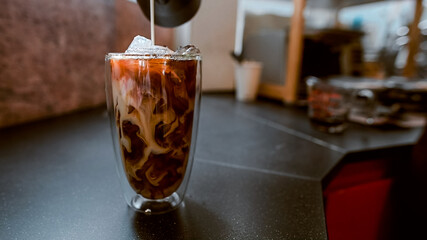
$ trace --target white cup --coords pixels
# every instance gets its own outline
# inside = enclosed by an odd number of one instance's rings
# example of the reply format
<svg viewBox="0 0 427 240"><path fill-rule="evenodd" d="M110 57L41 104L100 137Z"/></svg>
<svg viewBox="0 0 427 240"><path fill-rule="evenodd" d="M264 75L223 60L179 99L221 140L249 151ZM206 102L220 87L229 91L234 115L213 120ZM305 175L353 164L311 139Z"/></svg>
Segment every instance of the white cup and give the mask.
<svg viewBox="0 0 427 240"><path fill-rule="evenodd" d="M236 92L236 96L237 100L242 101L252 101L256 98L262 70L262 63L254 61L244 61L239 64L235 64L235 72Z"/></svg>

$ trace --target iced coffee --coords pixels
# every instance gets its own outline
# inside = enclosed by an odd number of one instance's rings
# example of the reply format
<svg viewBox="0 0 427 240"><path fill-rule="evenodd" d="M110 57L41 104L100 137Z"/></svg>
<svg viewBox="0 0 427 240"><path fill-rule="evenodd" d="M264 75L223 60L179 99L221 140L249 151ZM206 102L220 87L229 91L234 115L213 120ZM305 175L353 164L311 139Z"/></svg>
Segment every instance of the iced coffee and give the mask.
<svg viewBox="0 0 427 240"><path fill-rule="evenodd" d="M132 189L138 194L147 199L163 199L176 192L182 183L188 169L189 160L192 152L194 131L193 125L198 113L197 104L199 91L198 86L200 66L200 58L198 49L193 46L184 47L175 52L159 47L155 48L137 46L137 50L132 50L132 44L126 54L109 54L107 58L111 81L110 101L112 105L122 165L128 182Z"/></svg>

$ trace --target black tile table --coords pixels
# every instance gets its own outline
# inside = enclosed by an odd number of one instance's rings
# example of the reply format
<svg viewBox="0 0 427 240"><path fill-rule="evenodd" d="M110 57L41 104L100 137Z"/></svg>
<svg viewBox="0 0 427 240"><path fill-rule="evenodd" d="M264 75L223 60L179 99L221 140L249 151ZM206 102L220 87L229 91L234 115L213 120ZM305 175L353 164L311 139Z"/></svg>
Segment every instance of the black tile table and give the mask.
<svg viewBox="0 0 427 240"><path fill-rule="evenodd" d="M195 160L185 202L179 209L165 215L149 216L134 213L124 203L118 181L106 110L102 108L80 112L56 118L0 130L0 239L189 239L327 239L327 235L323 209L321 180L347 153L413 144L421 134L421 129L398 129L390 131L354 125L341 135L332 135L316 131L311 127L304 111L265 101L250 103L236 102L231 94L204 94L202 102Z"/></svg>

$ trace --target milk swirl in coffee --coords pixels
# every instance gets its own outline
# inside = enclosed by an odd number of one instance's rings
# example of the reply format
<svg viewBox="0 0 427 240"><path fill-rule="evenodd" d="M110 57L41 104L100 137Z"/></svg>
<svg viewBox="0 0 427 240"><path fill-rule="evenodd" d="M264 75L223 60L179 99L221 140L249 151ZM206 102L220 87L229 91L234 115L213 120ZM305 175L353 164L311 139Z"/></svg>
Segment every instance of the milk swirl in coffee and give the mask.
<svg viewBox="0 0 427 240"><path fill-rule="evenodd" d="M162 48L139 49L138 55L129 54L110 58L113 99L113 102L122 160L125 172L130 185L136 192L146 198L153 199L161 199L171 195L180 185L184 177L189 156L190 150L194 109L196 93L196 80L199 61L186 57L190 54L200 52L193 46L188 46L175 52Z"/></svg>

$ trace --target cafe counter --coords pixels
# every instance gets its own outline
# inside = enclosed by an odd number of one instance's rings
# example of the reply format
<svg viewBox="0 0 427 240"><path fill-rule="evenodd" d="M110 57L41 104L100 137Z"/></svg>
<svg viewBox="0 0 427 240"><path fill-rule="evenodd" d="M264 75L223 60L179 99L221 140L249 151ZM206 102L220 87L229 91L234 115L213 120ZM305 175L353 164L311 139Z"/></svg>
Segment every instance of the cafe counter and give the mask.
<svg viewBox="0 0 427 240"><path fill-rule="evenodd" d="M325 217L324 192L327 180L343 160L355 154L383 151L414 145L421 134L422 129L380 129L352 124L344 133L336 135L320 132L312 128L304 110L286 107L282 104L261 100L251 103L236 102L232 94L204 94L202 98L195 159L184 203L175 211L162 215L148 216L136 213L127 207L123 199L117 175L107 113L103 107L0 130L0 239L212 239L327 239L328 235Z"/></svg>

